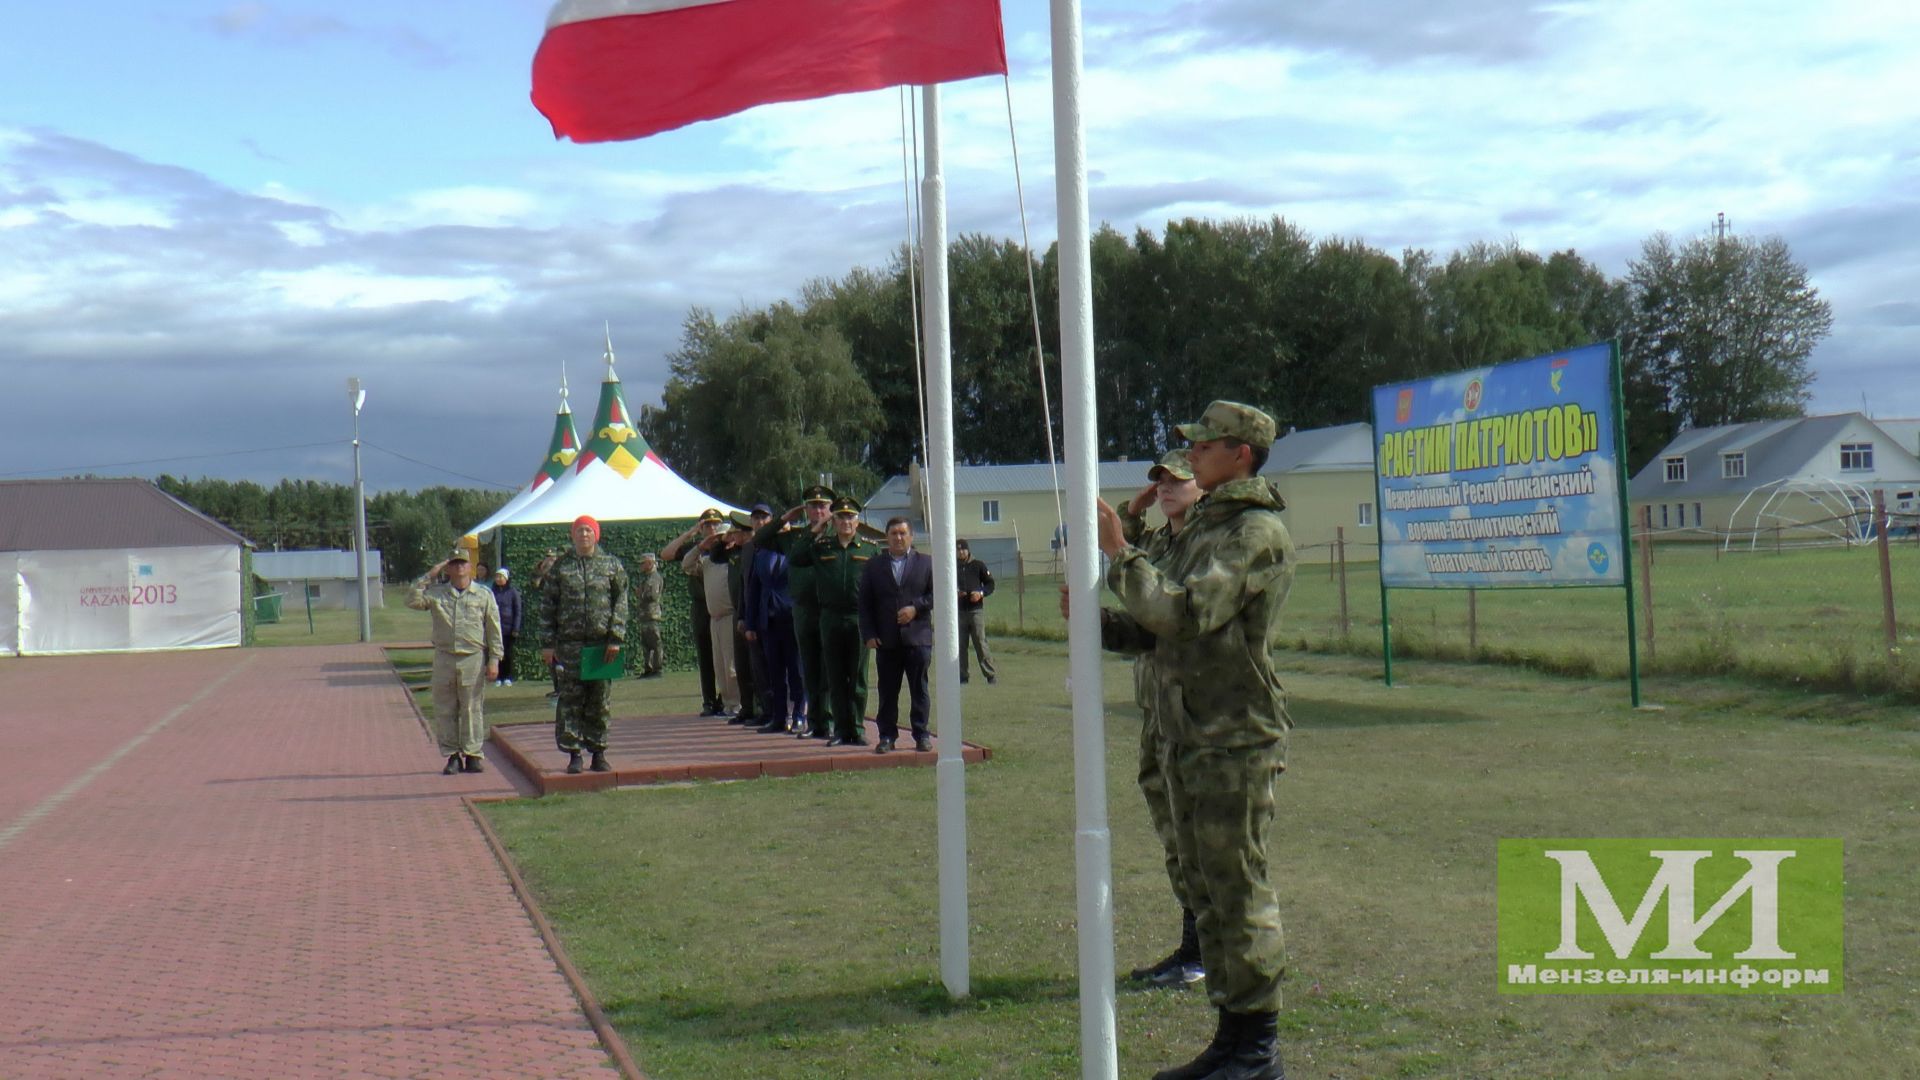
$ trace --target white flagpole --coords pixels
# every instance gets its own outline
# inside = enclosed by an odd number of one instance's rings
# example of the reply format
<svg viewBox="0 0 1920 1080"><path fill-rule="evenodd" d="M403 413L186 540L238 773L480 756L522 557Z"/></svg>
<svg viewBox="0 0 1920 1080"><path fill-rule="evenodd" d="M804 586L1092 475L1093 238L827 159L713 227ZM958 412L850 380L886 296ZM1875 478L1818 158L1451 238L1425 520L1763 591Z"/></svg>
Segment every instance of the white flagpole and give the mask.
<svg viewBox="0 0 1920 1080"><path fill-rule="evenodd" d="M1070 599L1069 652L1075 760L1077 898L1083 1079L1112 1080L1118 1076L1115 1022L1111 846L1107 817L1106 763L1099 620L1099 560L1095 503L1098 493L1089 212L1083 122L1080 103L1083 45L1080 0L1051 0L1061 340L1067 477L1067 579Z"/></svg>
<svg viewBox="0 0 1920 1080"><path fill-rule="evenodd" d="M924 86L925 168L922 182L925 373L928 418L928 512L934 571L934 652L932 669L934 716L938 731L937 799L941 966L942 981L952 997L964 998L970 995L965 787L958 661L958 634L952 373L946 211L942 170L938 86Z"/></svg>

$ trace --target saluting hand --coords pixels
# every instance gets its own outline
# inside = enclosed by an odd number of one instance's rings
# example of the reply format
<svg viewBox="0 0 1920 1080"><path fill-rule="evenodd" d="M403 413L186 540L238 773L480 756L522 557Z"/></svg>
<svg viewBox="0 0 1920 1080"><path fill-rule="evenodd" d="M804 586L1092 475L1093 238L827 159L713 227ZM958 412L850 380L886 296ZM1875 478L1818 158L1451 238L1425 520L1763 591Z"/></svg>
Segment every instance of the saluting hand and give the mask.
<svg viewBox="0 0 1920 1080"><path fill-rule="evenodd" d="M1143 515L1148 507L1152 505L1157 497L1157 484L1149 483L1143 490L1138 493L1130 500L1129 507L1130 512L1136 516Z"/></svg>
<svg viewBox="0 0 1920 1080"><path fill-rule="evenodd" d="M1098 546L1110 558L1114 558L1127 547L1121 522L1116 511L1102 499L1096 499L1096 506L1098 517Z"/></svg>

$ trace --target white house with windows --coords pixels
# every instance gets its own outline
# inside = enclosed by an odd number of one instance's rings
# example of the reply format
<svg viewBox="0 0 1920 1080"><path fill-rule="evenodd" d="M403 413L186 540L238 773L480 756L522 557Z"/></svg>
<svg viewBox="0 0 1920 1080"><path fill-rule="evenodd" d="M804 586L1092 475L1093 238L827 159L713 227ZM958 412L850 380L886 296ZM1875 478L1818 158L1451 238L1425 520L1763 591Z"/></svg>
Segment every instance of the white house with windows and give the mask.
<svg viewBox="0 0 1920 1080"><path fill-rule="evenodd" d="M1920 429L1914 422L1893 421L1883 426L1861 413L1848 413L1718 426L1683 431L1632 478L1628 491L1635 526L1648 514L1654 529L1674 539L1779 538L1791 541L1864 535L1874 494L1883 496L1891 513L1920 513L1920 445L1913 445L1902 424Z"/></svg>
<svg viewBox="0 0 1920 1080"><path fill-rule="evenodd" d="M1282 513L1303 562L1325 562L1335 558L1335 538L1345 538L1348 561L1373 561L1378 558L1371 426L1363 422L1288 433L1274 443L1261 473L1276 482L1289 507ZM972 553L1002 574L1016 564L1016 550L1031 573L1056 569L1061 549L1054 473L1045 462L1028 464L956 466L954 477L958 533L969 541ZM893 515L908 518L921 538L926 534L922 480L918 469L892 477L864 501L864 520L878 527ZM1155 459L1099 463L1100 496L1116 506L1141 491ZM1148 511L1149 525L1160 524L1157 510ZM1064 468L1057 479L1064 485Z"/></svg>
<svg viewBox="0 0 1920 1080"><path fill-rule="evenodd" d="M301 550L276 552L256 552L253 556L253 572L268 582L273 591L283 595L283 609L289 615L306 607L359 609L359 595L356 554L349 550ZM369 549L367 559L370 607L384 607L384 595L381 585L383 570L380 550Z"/></svg>

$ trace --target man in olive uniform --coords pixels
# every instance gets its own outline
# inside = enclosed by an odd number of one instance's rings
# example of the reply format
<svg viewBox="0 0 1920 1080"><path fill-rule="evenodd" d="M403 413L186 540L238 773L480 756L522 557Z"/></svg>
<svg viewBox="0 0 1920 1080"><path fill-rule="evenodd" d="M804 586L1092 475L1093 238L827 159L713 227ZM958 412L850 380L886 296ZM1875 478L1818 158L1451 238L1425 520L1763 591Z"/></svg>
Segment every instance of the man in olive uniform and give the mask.
<svg viewBox="0 0 1920 1080"><path fill-rule="evenodd" d="M802 556L813 564L812 584L819 611L820 659L826 712L816 714L815 726L830 727L832 734L826 745L865 745L864 720L868 686L867 650L861 634L858 597L859 583L866 565L881 554L881 548L860 535L860 504L850 496L839 496L830 504L831 532Z"/></svg>
<svg viewBox="0 0 1920 1080"><path fill-rule="evenodd" d="M629 577L619 559L598 549L600 530L597 520L583 514L571 526L572 552L559 558L546 576L543 585L542 627L543 659L553 667L559 697L556 712L556 743L569 756L568 773L580 773L582 750L590 751L592 771L611 771L605 756L611 680L581 680L580 661L584 651L604 645L608 662L617 661L625 639L629 612Z"/></svg>
<svg viewBox="0 0 1920 1080"><path fill-rule="evenodd" d="M1154 964L1131 971L1129 978L1152 986L1173 987L1192 985L1205 977L1194 913L1189 906L1160 758L1163 736L1156 706L1158 682L1150 651L1135 655L1136 702L1143 711L1137 781L1148 808L1151 823L1162 844L1172 893L1182 909L1182 927L1178 946L1168 956ZM1125 540L1143 550L1149 560L1159 565L1171 548L1173 538L1183 526L1188 511L1201 494L1188 465L1186 449L1169 450L1148 472L1148 485L1118 510ZM1157 504L1166 520L1160 527L1149 530L1144 516L1148 507Z"/></svg>
<svg viewBox="0 0 1920 1080"><path fill-rule="evenodd" d="M826 700L824 670L821 649L821 619L813 582L812 548L828 536L835 491L824 485L815 485L804 490L802 504L787 511L781 519L761 525L753 537L757 548L776 551L788 559L788 590L792 603L792 624L807 702L808 726L797 734L825 741L833 735L830 708ZM784 525L803 519L805 523L783 530Z"/></svg>
<svg viewBox="0 0 1920 1080"><path fill-rule="evenodd" d="M485 685L497 677L504 650L500 617L492 589L474 584L472 567L463 548L459 548L412 585L405 602L409 608L431 612L434 659L431 686L434 708L432 727L441 753L447 756L442 775L483 772L482 753L486 732L483 708Z"/></svg>
<svg viewBox="0 0 1920 1080"><path fill-rule="evenodd" d="M650 678L662 676L664 666L660 625L663 615L663 601L664 579L658 571L655 553L648 552L641 555L639 562L639 573L635 581L635 597L634 614L644 662L639 678Z"/></svg>
<svg viewBox="0 0 1920 1080"><path fill-rule="evenodd" d="M1156 713L1162 732L1161 764L1188 902L1194 912L1211 1002L1219 1012L1212 1042L1192 1063L1157 1073L1154 1080L1280 1080L1277 1025L1284 945L1268 850L1275 810L1274 785L1283 770L1290 719L1273 661L1281 633L1280 616L1296 570L1293 544L1279 516L1283 504L1271 483L1258 475L1276 433L1273 418L1249 405L1216 400L1198 421L1176 429L1190 441L1189 466L1204 494L1158 563L1126 540L1119 515L1103 501L1098 504L1100 549L1112 560L1107 580L1124 610L1102 613L1103 642L1124 652L1152 651Z"/></svg>

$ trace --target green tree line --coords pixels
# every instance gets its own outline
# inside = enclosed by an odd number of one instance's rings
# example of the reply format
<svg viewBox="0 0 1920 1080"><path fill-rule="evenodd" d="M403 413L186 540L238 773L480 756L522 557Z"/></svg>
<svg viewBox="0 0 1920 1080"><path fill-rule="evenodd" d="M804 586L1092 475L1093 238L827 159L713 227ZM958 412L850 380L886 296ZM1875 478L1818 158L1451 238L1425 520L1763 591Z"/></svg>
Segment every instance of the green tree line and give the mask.
<svg viewBox="0 0 1920 1080"><path fill-rule="evenodd" d="M1527 357L1605 339L1621 341L1627 394L1629 466L1636 470L1683 428L1800 414L1809 398L1811 350L1831 327L1831 312L1782 240L1727 237L1680 242L1656 233L1618 279L1570 249L1541 255L1512 244L1477 243L1441 259L1415 248L1395 256L1350 238L1316 238L1278 217L1267 220L1184 220L1127 235L1104 226L1091 241L1099 455L1150 458L1169 444L1169 426L1221 397L1262 404L1286 427L1313 428L1368 419L1371 386ZM923 390L917 385L908 253L902 248L887 265L805 283L798 298L720 318L704 308L689 312L660 405L641 409L641 429L657 451L691 482L738 503L786 500L821 473L858 492L921 457ZM1058 249L1031 261L1013 241L970 233L950 244L956 458L970 464L1042 460L1046 453L1040 396L1041 370L1059 423ZM1037 358L1029 271L1038 293L1040 354Z"/></svg>
<svg viewBox="0 0 1920 1080"><path fill-rule="evenodd" d="M354 515L353 488L349 485L308 480L283 480L270 489L251 481L231 481L211 478L187 479L162 474L156 481L157 486L249 539L262 551L330 548L347 550L353 547ZM380 551L387 581L410 581L445 556L465 529L484 520L506 503L510 493L435 486L415 492L391 491L369 496L367 510L368 545Z"/></svg>

